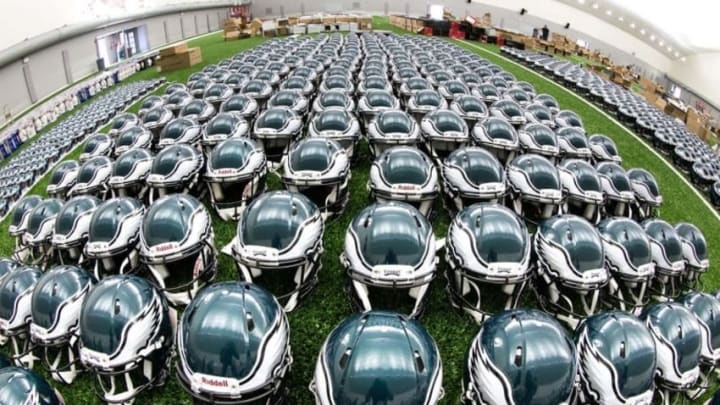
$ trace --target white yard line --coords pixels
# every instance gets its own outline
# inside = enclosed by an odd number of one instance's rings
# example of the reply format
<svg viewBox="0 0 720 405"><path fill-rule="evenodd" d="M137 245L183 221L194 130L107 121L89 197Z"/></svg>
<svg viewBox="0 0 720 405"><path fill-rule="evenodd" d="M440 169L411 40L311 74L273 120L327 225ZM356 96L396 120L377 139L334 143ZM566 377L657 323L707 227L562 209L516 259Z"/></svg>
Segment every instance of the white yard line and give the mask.
<svg viewBox="0 0 720 405"><path fill-rule="evenodd" d="M493 55L524 69L533 74L539 78L556 86L580 101L591 107L606 118L620 127L646 149L656 156L656 158L660 160L679 178L687 185L704 204L716 219L720 222L720 214L709 202L698 189L693 186L684 175L653 148L632 131L630 130L610 115L574 92L560 84L545 77L533 70L515 61L504 56L485 49L471 42L459 40L454 40L462 43L477 49L485 53Z"/></svg>

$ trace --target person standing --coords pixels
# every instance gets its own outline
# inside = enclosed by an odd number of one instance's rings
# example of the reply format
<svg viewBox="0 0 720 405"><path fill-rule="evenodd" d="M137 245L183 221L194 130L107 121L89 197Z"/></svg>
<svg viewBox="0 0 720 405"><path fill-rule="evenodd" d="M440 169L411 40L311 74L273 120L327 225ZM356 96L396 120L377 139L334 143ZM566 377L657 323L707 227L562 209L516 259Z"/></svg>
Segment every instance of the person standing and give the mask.
<svg viewBox="0 0 720 405"><path fill-rule="evenodd" d="M541 30L542 32L542 38L545 42L546 41L549 39L549 35L550 31L546 24L545 24Z"/></svg>

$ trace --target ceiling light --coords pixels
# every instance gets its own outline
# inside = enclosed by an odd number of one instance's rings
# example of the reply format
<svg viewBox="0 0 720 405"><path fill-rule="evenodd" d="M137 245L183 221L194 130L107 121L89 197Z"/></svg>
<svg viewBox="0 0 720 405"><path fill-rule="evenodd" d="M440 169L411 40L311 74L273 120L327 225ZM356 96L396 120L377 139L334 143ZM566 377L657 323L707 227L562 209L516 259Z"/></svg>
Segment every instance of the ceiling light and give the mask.
<svg viewBox="0 0 720 405"><path fill-rule="evenodd" d="M619 15L618 20L622 22L623 20L624 22L624 19L621 15L620 17Z"/></svg>
<svg viewBox="0 0 720 405"><path fill-rule="evenodd" d="M593 9L597 9L599 8L599 4L598 3L594 3L592 7Z"/></svg>
<svg viewBox="0 0 720 405"><path fill-rule="evenodd" d="M671 46L667 46L669 47L667 48L669 52L672 52L673 48Z"/></svg>
<svg viewBox="0 0 720 405"><path fill-rule="evenodd" d="M664 46L664 44L665 44L663 40L660 40L659 43L660 46Z"/></svg>
<svg viewBox="0 0 720 405"><path fill-rule="evenodd" d="M674 55L676 56L674 57L679 57L679 53L677 52L676 51Z"/></svg>
<svg viewBox="0 0 720 405"><path fill-rule="evenodd" d="M612 14L612 10L607 10L606 13L607 15L611 16Z"/></svg>
<svg viewBox="0 0 720 405"><path fill-rule="evenodd" d="M585 2L585 0L578 0L579 5L580 4L584 4Z"/></svg>
<svg viewBox="0 0 720 405"><path fill-rule="evenodd" d="M651 41L654 41L656 39L655 35L651 35L650 37Z"/></svg>
<svg viewBox="0 0 720 405"><path fill-rule="evenodd" d="M686 60L685 56L684 58L683 56L681 59L682 62L685 62Z"/></svg>
<svg viewBox="0 0 720 405"><path fill-rule="evenodd" d="M634 29L635 27L636 29L636 27L635 23L631 23L630 26L630 27Z"/></svg>

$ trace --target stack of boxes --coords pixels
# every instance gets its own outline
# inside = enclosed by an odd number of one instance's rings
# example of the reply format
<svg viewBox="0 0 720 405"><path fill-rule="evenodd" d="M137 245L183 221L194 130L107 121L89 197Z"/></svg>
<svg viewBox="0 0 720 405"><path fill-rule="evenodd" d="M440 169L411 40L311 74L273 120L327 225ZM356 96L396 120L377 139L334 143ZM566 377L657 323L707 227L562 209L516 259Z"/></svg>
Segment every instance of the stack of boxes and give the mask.
<svg viewBox="0 0 720 405"><path fill-rule="evenodd" d="M234 39L245 38L250 36L250 32L246 29L246 25L241 18L232 18L225 20L223 27L224 35L224 40Z"/></svg>
<svg viewBox="0 0 720 405"><path fill-rule="evenodd" d="M160 50L159 53L160 58L158 62L158 72L165 72L190 67L199 63L202 62L202 53L200 48L189 48L186 42L182 42Z"/></svg>

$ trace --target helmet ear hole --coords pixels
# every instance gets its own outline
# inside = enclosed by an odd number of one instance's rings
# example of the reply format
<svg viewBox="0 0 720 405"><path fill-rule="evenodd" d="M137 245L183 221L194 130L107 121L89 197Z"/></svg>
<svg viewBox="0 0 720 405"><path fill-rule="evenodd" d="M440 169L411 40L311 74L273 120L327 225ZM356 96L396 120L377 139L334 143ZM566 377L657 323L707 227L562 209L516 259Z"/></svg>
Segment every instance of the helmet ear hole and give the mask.
<svg viewBox="0 0 720 405"><path fill-rule="evenodd" d="M414 356L417 369L420 373L424 372L425 368L425 366L422 358L419 352L418 351L414 351Z"/></svg>
<svg viewBox="0 0 720 405"><path fill-rule="evenodd" d="M347 367L352 350L353 349L349 348L347 349L346 349L339 361L339 365L341 369L345 369Z"/></svg>
<svg viewBox="0 0 720 405"><path fill-rule="evenodd" d="M514 365L517 367L521 367L522 363L523 352L523 348L521 346L517 346L516 349L514 359Z"/></svg>
<svg viewBox="0 0 720 405"><path fill-rule="evenodd" d="M246 317L248 332L252 332L255 328L255 323L252 315L250 312L246 312Z"/></svg>
<svg viewBox="0 0 720 405"><path fill-rule="evenodd" d="M622 341L620 344L620 355L622 359L626 358L626 345L625 341Z"/></svg>

